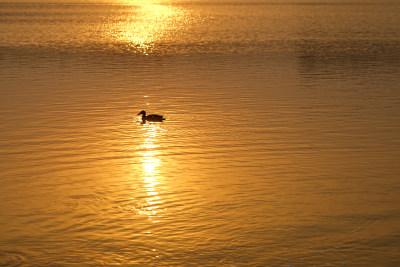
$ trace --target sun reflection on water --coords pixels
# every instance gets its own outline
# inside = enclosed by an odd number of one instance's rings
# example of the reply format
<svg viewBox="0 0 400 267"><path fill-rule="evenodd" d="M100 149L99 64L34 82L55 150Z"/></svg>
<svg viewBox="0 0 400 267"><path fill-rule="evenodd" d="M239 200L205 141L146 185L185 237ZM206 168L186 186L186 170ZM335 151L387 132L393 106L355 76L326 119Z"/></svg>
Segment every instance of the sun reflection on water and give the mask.
<svg viewBox="0 0 400 267"><path fill-rule="evenodd" d="M111 35L122 43L126 45L126 49L131 50L136 53L140 53L147 55L153 51L156 43L169 35L177 26L177 22L182 15L180 10L176 7L161 4L154 1L147 1L143 0L127 1L122 2L132 7L129 16L121 18L119 22L113 26L117 27L110 30Z"/></svg>
<svg viewBox="0 0 400 267"><path fill-rule="evenodd" d="M143 143L138 148L139 150L140 160L142 167L142 176L145 190L146 194L146 202L143 206L138 213L145 215L153 222L158 222L159 205L163 202L159 194L158 188L159 184L160 174L160 169L162 162L159 156L158 147L159 149L158 139L160 131L162 130L158 124L152 124L143 124Z"/></svg>

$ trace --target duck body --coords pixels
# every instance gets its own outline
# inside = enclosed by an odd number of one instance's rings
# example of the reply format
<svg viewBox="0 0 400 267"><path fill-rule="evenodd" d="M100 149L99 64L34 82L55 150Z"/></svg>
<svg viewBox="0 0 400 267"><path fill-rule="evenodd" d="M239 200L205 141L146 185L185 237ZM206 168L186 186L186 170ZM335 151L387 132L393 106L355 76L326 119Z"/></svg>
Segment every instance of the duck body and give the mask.
<svg viewBox="0 0 400 267"><path fill-rule="evenodd" d="M146 111L142 110L141 112L136 115L142 115L142 120L143 122L147 121L152 122L161 122L165 120L165 118L161 115L154 114L146 115Z"/></svg>

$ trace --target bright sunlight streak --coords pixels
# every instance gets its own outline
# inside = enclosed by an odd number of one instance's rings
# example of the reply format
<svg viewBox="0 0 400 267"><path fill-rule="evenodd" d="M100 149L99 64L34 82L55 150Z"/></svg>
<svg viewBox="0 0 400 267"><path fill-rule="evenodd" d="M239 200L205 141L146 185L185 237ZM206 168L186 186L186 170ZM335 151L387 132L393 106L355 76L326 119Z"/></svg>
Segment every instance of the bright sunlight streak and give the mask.
<svg viewBox="0 0 400 267"><path fill-rule="evenodd" d="M158 206L162 201L157 190L159 175L159 169L162 163L159 157L157 149L159 146L157 142L158 135L161 129L158 125L152 124L143 125L143 142L139 149L140 161L142 165L142 173L145 190L147 195L146 200L146 204L140 209L139 214L147 215L149 219L156 223L155 217L158 212Z"/></svg>
<svg viewBox="0 0 400 267"><path fill-rule="evenodd" d="M147 55L153 51L156 42L168 37L170 33L176 27L176 23L180 13L179 9L175 7L160 4L154 1L137 0L135 1L126 1L122 2L130 6L128 9L131 14L128 16L124 15L114 26L115 28L111 27L110 31L113 36L126 45L126 48L136 53L141 53Z"/></svg>

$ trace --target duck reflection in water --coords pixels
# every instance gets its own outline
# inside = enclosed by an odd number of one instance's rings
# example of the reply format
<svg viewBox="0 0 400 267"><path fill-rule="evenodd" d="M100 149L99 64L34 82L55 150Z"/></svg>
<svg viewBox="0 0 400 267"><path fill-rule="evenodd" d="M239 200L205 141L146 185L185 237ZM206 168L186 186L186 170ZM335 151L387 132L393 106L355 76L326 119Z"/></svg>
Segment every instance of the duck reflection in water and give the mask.
<svg viewBox="0 0 400 267"><path fill-rule="evenodd" d="M146 115L146 111L143 110L136 115L142 115L142 123L144 124L147 122L145 121L154 122L162 122L166 119L161 115L154 114L148 115Z"/></svg>

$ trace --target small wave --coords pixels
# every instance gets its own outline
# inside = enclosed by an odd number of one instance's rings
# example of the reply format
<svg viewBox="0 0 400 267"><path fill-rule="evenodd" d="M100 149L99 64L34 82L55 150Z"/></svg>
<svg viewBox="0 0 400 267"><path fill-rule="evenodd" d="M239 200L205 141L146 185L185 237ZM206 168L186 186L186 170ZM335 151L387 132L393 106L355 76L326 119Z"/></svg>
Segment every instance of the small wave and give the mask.
<svg viewBox="0 0 400 267"><path fill-rule="evenodd" d="M24 253L15 251L1 251L0 249L0 266L6 266L10 267L15 266L20 266L24 264L25 261L26 263L26 256Z"/></svg>

